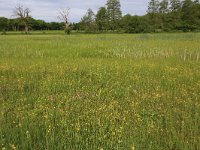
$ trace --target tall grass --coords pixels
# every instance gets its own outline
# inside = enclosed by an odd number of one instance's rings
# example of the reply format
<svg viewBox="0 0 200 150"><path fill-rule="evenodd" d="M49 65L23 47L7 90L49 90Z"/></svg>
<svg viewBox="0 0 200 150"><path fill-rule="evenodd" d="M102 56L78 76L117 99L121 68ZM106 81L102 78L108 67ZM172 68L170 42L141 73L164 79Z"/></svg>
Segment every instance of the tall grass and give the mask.
<svg viewBox="0 0 200 150"><path fill-rule="evenodd" d="M108 34L92 35L72 35L68 36L56 35L10 35L0 36L0 140L0 147L3 149L17 149L21 150L34 149L60 149L79 150L77 149L106 150L114 149L157 150L195 150L200 149L200 76L200 62L199 58L200 48L200 34L193 34L164 34L112 35Z"/></svg>

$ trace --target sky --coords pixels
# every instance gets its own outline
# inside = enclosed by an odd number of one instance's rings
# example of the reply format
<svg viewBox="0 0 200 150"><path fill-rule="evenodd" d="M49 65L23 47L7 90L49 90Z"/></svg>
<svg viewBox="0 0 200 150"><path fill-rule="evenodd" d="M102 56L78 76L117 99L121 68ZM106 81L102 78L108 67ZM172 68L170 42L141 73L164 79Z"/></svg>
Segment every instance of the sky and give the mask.
<svg viewBox="0 0 200 150"><path fill-rule="evenodd" d="M16 5L22 5L25 7L29 8L31 11L31 16L36 19L41 19L49 22L54 21L59 21L58 17L58 13L60 9L66 8L70 8L70 14L69 18L70 22L76 22L80 21L83 16L86 12L88 8L90 8L96 13L100 7L105 6L107 0L0 0L0 16L3 16L8 18L12 18L13 16L13 11ZM123 14L124 15L130 13L128 14L135 15L143 15L146 13L147 7L149 0L121 0L121 6Z"/></svg>

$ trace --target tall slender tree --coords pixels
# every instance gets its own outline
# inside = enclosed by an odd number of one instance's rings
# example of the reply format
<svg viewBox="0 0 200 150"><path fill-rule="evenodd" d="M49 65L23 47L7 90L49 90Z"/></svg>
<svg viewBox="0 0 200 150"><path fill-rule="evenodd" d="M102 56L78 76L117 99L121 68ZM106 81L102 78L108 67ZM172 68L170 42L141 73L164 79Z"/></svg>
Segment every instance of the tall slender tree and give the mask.
<svg viewBox="0 0 200 150"><path fill-rule="evenodd" d="M107 11L105 7L100 7L99 10L96 15L96 23L99 31L102 31L107 29L108 21Z"/></svg>
<svg viewBox="0 0 200 150"><path fill-rule="evenodd" d="M169 25L172 31L173 30L179 30L182 25L182 21L181 16L182 15L181 12L181 6L182 8L181 4L181 1L179 0L170 0L170 4L169 11L170 9L169 20Z"/></svg>
<svg viewBox="0 0 200 150"><path fill-rule="evenodd" d="M95 15L92 9L90 8L89 8L84 16L81 20L81 21L83 25L84 30L87 32L91 32L95 31L96 27L95 20Z"/></svg>
<svg viewBox="0 0 200 150"><path fill-rule="evenodd" d="M107 4L107 12L109 25L111 30L115 30L119 28L120 24L120 20L122 19L122 14L120 1L118 0L108 0L106 6Z"/></svg>
<svg viewBox="0 0 200 150"><path fill-rule="evenodd" d="M161 19L161 26L160 26L162 30L166 30L164 31L168 30L168 24L167 23L169 19L168 17L169 11L169 0L162 0L159 5L159 16Z"/></svg>
<svg viewBox="0 0 200 150"><path fill-rule="evenodd" d="M152 26L154 30L161 29L162 27L161 28L162 24L162 19L159 13L159 10L160 4L158 0L151 0L149 3L148 9L147 11L148 15L151 25Z"/></svg>

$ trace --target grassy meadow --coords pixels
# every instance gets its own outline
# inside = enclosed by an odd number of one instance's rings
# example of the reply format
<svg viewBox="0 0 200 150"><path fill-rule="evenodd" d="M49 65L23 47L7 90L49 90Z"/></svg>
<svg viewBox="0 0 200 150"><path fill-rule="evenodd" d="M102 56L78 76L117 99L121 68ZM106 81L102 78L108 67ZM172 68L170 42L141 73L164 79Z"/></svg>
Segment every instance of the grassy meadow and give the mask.
<svg viewBox="0 0 200 150"><path fill-rule="evenodd" d="M200 144L200 33L184 33L176 34L172 34L138 34L134 35L122 34L80 34L67 36L63 35L0 35L0 149L5 150L99 150L200 150Z"/></svg>

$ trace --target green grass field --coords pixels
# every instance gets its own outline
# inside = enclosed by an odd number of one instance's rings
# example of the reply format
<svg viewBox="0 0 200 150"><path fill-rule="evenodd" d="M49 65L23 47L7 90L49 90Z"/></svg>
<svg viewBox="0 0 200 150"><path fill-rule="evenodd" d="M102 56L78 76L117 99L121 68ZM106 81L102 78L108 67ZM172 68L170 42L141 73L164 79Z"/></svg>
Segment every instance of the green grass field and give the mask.
<svg viewBox="0 0 200 150"><path fill-rule="evenodd" d="M108 34L88 35L84 34L67 36L63 35L0 35L0 42L0 148L4 149L31 150L127 150L200 150L200 144L200 34L191 33L185 34L182 33L178 34L140 34L136 35L118 34Z"/></svg>

